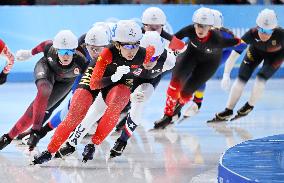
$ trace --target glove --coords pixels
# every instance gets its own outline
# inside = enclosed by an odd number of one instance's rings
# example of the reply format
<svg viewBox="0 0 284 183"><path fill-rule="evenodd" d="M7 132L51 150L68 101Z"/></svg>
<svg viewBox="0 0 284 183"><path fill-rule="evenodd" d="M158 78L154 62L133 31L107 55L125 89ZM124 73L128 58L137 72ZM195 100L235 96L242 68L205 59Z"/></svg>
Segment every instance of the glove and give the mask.
<svg viewBox="0 0 284 183"><path fill-rule="evenodd" d="M130 68L129 66L121 65L123 66L118 66L116 71L111 77L112 82L116 82L122 78L122 76L130 72Z"/></svg>
<svg viewBox="0 0 284 183"><path fill-rule="evenodd" d="M29 59L33 56L31 52L31 50L21 50L23 49L19 50L16 52L16 59L19 61L24 61Z"/></svg>
<svg viewBox="0 0 284 183"><path fill-rule="evenodd" d="M130 95L130 101L134 103L141 103L145 101L145 97L144 92L140 91L136 92L135 92Z"/></svg>
<svg viewBox="0 0 284 183"><path fill-rule="evenodd" d="M4 84L6 82L8 73L4 73L3 70L0 74L0 85Z"/></svg>
<svg viewBox="0 0 284 183"><path fill-rule="evenodd" d="M184 48L185 44L184 42L174 36L173 37L169 45L169 48L173 50L182 50Z"/></svg>
<svg viewBox="0 0 284 183"><path fill-rule="evenodd" d="M221 81L221 88L226 91L229 91L230 87L230 74L226 73L225 74L224 72L223 77Z"/></svg>
<svg viewBox="0 0 284 183"><path fill-rule="evenodd" d="M186 51L188 45L186 45L182 48L184 49L178 50L174 50L173 53L176 57L177 56L182 53Z"/></svg>

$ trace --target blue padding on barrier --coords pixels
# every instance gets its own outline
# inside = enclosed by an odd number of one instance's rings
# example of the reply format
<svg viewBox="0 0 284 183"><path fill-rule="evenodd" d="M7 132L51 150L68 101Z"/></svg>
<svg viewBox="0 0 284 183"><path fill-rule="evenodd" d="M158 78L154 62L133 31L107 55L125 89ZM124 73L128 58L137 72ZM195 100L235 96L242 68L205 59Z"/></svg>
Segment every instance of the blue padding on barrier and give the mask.
<svg viewBox="0 0 284 183"><path fill-rule="evenodd" d="M223 156L220 161L218 169L218 183L245 183L264 182L275 183L284 182L284 135L277 135L254 140L247 141L237 145L227 150Z"/></svg>
<svg viewBox="0 0 284 183"><path fill-rule="evenodd" d="M15 72L17 73L12 72L8 75L7 82L34 82L34 77L32 72Z"/></svg>

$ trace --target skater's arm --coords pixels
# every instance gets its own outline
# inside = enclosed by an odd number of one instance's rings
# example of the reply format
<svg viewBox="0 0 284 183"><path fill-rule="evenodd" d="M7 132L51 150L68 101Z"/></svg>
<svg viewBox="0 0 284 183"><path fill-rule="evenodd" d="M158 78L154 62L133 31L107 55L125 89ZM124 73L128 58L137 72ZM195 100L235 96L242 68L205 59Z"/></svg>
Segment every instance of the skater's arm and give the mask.
<svg viewBox="0 0 284 183"><path fill-rule="evenodd" d="M194 25L189 25L185 27L180 30L176 33L175 34L174 36L179 39L181 40L182 39L186 37L190 38L191 36L195 35L195 32Z"/></svg>
<svg viewBox="0 0 284 183"><path fill-rule="evenodd" d="M164 72L168 70L170 70L175 66L176 58L173 53L167 52L167 57L165 62L163 66L162 72Z"/></svg>
<svg viewBox="0 0 284 183"><path fill-rule="evenodd" d="M220 48L232 47L237 46L242 43L241 39L236 37L228 38L230 37L224 37L222 34L221 37L218 37L221 35L216 36L217 41L218 39L219 44L216 45L220 46ZM216 35L218 34L214 34Z"/></svg>
<svg viewBox="0 0 284 183"><path fill-rule="evenodd" d="M228 75L229 77L231 72L231 71L234 66L237 59L239 58L240 54L237 52L233 50L227 60L225 64L224 70L224 74Z"/></svg>
<svg viewBox="0 0 284 183"><path fill-rule="evenodd" d="M42 42L31 50L31 54L34 55L38 54L39 53L44 52L44 51L47 46L52 44L53 43L52 40L47 40Z"/></svg>
<svg viewBox="0 0 284 183"><path fill-rule="evenodd" d="M241 43L237 45L230 48L231 49L235 51L240 54L246 49L247 45L245 42L241 41ZM224 38L228 38L230 39L235 37L233 33L229 30L225 28L223 28L222 30L221 28L221 33Z"/></svg>
<svg viewBox="0 0 284 183"><path fill-rule="evenodd" d="M0 52L1 56L7 57L6 58L6 64L2 72L5 74L8 74L13 66L14 62L14 57L13 55L5 43L0 39Z"/></svg>
<svg viewBox="0 0 284 183"><path fill-rule="evenodd" d="M44 41L39 44L32 49L30 50L24 50L22 49L17 51L16 54L16 59L19 61L23 61L27 60L32 57L32 56L37 54L40 53L45 52L45 50L47 50L52 44L52 40L48 40Z"/></svg>
<svg viewBox="0 0 284 183"><path fill-rule="evenodd" d="M172 35L167 32L163 30L162 31L160 35L161 37L169 41L171 41L173 37L173 35Z"/></svg>
<svg viewBox="0 0 284 183"><path fill-rule="evenodd" d="M96 64L93 70L90 82L90 87L92 90L104 88L106 86L110 85L112 82L111 77L103 77L106 69L109 63L110 64L112 61L112 55L111 51L107 48L105 48L101 53L96 62Z"/></svg>
<svg viewBox="0 0 284 183"><path fill-rule="evenodd" d="M190 26L187 26L183 28L179 31L173 36L172 37L170 41L169 48L173 50L182 50L184 48L185 44L182 40L183 38L188 37L189 37L195 33L194 30L194 26L192 25L188 25ZM161 36L163 37L162 34Z"/></svg>

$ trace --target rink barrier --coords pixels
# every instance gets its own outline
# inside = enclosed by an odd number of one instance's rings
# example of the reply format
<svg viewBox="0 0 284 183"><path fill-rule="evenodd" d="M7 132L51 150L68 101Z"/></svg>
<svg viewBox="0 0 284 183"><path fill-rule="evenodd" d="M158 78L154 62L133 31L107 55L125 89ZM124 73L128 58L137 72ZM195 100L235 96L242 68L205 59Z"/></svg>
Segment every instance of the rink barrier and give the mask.
<svg viewBox="0 0 284 183"><path fill-rule="evenodd" d="M258 139L246 141L236 145L228 149L222 156L219 163L218 170L218 183L252 183L265 182L276 183L284 181L284 134L280 135L276 135Z"/></svg>

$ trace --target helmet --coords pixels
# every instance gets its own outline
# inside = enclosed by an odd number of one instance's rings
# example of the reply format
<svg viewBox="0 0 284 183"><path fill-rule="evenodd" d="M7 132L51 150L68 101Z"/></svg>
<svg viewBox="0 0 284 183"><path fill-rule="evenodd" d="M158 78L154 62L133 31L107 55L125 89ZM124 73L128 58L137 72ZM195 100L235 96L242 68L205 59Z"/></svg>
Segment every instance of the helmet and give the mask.
<svg viewBox="0 0 284 183"><path fill-rule="evenodd" d="M145 24L154 24L165 25L166 23L166 16L163 11L159 8L155 7L151 7L149 8L148 8L143 12L142 17L142 23Z"/></svg>
<svg viewBox="0 0 284 183"><path fill-rule="evenodd" d="M119 21L118 21L114 28L114 29L113 41L123 42L127 43L128 42L135 42L139 41L142 37L142 32L141 28L135 21L131 20L121 20Z"/></svg>
<svg viewBox="0 0 284 183"><path fill-rule="evenodd" d="M104 46L109 44L110 42L110 38L108 30L108 27L100 26L101 25L96 25L90 29L87 33L85 39L85 43L90 45L99 46Z"/></svg>
<svg viewBox="0 0 284 183"><path fill-rule="evenodd" d="M107 30L107 34L109 35L109 39L111 40L111 28L109 23L107 22L97 22L93 24L93 28L95 26L99 26Z"/></svg>
<svg viewBox="0 0 284 183"><path fill-rule="evenodd" d="M203 8L200 8L194 12L192 19L193 22L196 23L204 25L214 25L214 16L212 12L209 8L201 7Z"/></svg>
<svg viewBox="0 0 284 183"><path fill-rule="evenodd" d="M275 14L274 10L269 9L265 9L263 10L259 13L257 18L256 21L257 26L258 26L264 29L273 29L277 27L278 26L276 12Z"/></svg>
<svg viewBox="0 0 284 183"><path fill-rule="evenodd" d="M219 28L223 27L223 22L224 22L222 13L220 11L213 9L211 9L212 12L214 16L214 25L213 26L217 28Z"/></svg>
<svg viewBox="0 0 284 183"><path fill-rule="evenodd" d="M154 46L155 50L153 57L158 56L162 54L165 48L165 45L163 40L159 34L158 32L154 31L146 31L141 40L140 41L140 46L144 47L145 48L151 45L152 46Z"/></svg>
<svg viewBox="0 0 284 183"><path fill-rule="evenodd" d="M59 32L58 32L54 38L53 43L53 47L59 49L74 49L78 47L78 38L69 30L63 30Z"/></svg>

